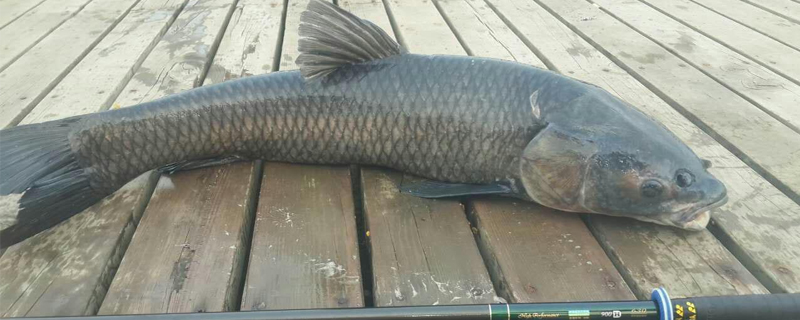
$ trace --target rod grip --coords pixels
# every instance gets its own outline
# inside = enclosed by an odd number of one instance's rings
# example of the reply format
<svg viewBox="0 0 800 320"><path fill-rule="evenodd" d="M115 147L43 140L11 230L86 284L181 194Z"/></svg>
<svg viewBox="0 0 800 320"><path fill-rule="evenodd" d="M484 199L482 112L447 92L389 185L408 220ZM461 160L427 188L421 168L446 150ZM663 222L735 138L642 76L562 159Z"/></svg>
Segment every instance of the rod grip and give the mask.
<svg viewBox="0 0 800 320"><path fill-rule="evenodd" d="M754 319L765 320L777 320L800 319L800 294L772 294L729 296L698 297L672 300L674 315L674 320L750 320Z"/></svg>

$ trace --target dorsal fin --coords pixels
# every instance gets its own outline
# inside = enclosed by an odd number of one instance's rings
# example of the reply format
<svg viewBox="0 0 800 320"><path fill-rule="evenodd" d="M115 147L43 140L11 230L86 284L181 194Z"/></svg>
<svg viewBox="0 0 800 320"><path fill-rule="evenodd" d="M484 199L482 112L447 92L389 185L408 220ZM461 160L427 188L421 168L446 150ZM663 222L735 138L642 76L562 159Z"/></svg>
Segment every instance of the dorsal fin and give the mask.
<svg viewBox="0 0 800 320"><path fill-rule="evenodd" d="M304 78L309 79L323 76L332 72L340 66L380 59L404 53L400 45L396 42L382 29L369 21L361 19L329 2L318 0L311 0L307 8L301 15L299 29L299 55L296 61Z"/></svg>

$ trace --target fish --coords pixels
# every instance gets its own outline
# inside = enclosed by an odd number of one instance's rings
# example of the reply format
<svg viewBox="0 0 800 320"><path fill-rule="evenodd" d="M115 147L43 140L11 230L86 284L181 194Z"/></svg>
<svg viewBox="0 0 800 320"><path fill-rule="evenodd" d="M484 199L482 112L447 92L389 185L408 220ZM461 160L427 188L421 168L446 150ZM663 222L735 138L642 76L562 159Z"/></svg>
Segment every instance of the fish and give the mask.
<svg viewBox="0 0 800 320"><path fill-rule="evenodd" d="M405 193L426 198L454 198L481 195L508 196L563 211L626 217L689 230L704 230L710 218L709 211L726 203L726 186L709 172L710 162L701 158L661 124L600 87L530 65L490 58L410 53L378 26L324 1L312 0L302 13L299 26L297 70L251 76L193 89L129 107L45 122L6 128L0 131L0 247L6 248L68 219L113 193L133 178L155 169L168 173L238 161L255 160L334 165L354 164L385 167L427 179L399 187Z"/></svg>

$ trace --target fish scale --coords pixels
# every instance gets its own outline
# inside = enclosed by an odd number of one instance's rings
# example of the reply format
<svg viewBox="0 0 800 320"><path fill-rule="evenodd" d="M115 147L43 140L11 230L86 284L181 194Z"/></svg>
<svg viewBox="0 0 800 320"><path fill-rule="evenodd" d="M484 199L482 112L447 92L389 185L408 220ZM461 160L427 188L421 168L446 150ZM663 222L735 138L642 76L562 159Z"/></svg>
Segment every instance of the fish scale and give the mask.
<svg viewBox="0 0 800 320"><path fill-rule="evenodd" d="M346 67L324 80L305 82L297 71L248 78L194 90L175 96L118 111L113 120L104 113L86 121L85 128L79 131L81 160L97 170L97 180L104 183L103 188L116 188L142 172L170 163L235 154L244 158L303 163L343 164L352 163L386 166L442 181L481 183L517 177L515 170L510 170L507 159L517 157L536 131L535 123L531 119L526 101L514 91L529 92L531 88L519 90L520 84L507 83L505 94L495 96L495 104L485 103L487 83L508 82L508 73L521 72L511 65L496 61L477 63L470 58L406 55L365 65ZM124 154L131 136L142 137L134 148L145 151L143 158ZM481 72L483 81L455 81L473 72ZM417 80L421 76L438 84L420 87ZM484 149L481 141L505 141ZM476 115L488 120L478 123ZM512 119L504 114L517 114ZM443 90L450 95L438 95ZM193 137L205 137L199 141Z"/></svg>

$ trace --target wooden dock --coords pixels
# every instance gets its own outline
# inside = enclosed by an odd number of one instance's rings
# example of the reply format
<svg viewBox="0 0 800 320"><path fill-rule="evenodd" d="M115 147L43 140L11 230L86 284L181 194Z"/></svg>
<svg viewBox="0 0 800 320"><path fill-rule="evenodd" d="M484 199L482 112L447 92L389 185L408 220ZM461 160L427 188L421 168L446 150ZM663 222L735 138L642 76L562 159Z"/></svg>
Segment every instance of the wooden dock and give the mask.
<svg viewBox="0 0 800 320"><path fill-rule="evenodd" d="M649 299L649 290L662 285L675 297L800 291L800 0L338 0L336 4L382 27L412 53L470 55L512 60L545 68L601 86L663 123L703 158L713 161L712 173L727 185L730 201L715 212L707 231L689 232L624 219L559 212L530 203L487 197L464 200L429 200L398 193L399 181L416 178L382 168L315 166L257 162L233 164L163 176L148 173L76 217L11 248L0 256L0 317L190 312L520 302ZM0 127L22 125L137 104L196 87L246 76L296 68L298 21L306 0L0 0Z"/></svg>

